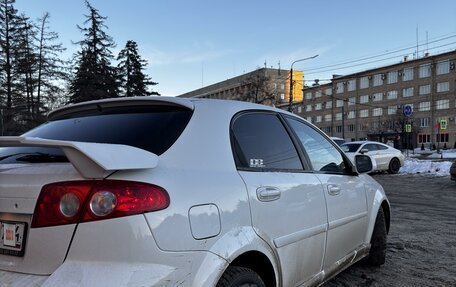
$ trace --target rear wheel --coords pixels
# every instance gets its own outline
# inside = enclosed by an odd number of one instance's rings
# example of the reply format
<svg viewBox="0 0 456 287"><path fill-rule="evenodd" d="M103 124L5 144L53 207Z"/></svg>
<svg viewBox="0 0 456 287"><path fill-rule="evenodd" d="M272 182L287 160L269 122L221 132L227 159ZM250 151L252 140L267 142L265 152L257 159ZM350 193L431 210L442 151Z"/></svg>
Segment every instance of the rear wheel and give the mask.
<svg viewBox="0 0 456 287"><path fill-rule="evenodd" d="M381 206L377 215L371 240L371 248L368 256L365 262L369 265L376 266L384 265L386 257L387 239L387 234L385 218L384 212Z"/></svg>
<svg viewBox="0 0 456 287"><path fill-rule="evenodd" d="M260 276L254 271L248 268L235 266L230 266L225 272L217 284L217 287L265 287L264 283Z"/></svg>
<svg viewBox="0 0 456 287"><path fill-rule="evenodd" d="M394 158L390 161L388 171L391 174L397 174L399 172L400 166L401 168L400 161L396 158Z"/></svg>

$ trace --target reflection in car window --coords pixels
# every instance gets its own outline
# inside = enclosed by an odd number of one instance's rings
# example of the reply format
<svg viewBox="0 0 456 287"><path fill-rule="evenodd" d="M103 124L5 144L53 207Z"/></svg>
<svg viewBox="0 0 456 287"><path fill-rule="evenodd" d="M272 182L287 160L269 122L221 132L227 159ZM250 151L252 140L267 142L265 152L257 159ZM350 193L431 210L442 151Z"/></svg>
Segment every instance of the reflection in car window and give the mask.
<svg viewBox="0 0 456 287"><path fill-rule="evenodd" d="M242 115L235 120L232 128L234 141L233 145L236 152L237 166L244 168L274 169L297 170L302 170L302 165L295 147L292 142L290 137L278 117L274 114L256 113Z"/></svg>
<svg viewBox="0 0 456 287"><path fill-rule="evenodd" d="M344 160L340 152L322 135L320 133L309 126L297 120L287 118L288 122L297 135L309 157L314 170L318 171L333 172L343 172L345 169L345 165Z"/></svg>

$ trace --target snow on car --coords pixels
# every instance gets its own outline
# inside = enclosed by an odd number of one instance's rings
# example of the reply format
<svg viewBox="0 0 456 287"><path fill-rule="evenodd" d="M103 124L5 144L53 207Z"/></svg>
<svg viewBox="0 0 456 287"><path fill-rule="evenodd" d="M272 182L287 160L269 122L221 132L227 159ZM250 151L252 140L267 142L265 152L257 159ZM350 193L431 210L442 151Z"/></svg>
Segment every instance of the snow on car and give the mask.
<svg viewBox="0 0 456 287"><path fill-rule="evenodd" d="M375 160L376 170L383 171L387 171L392 174L398 173L400 169L404 164L405 157L400 150L394 148L386 144L381 143L372 141L356 141L352 142L341 144L341 148L351 160L354 160L355 155L364 154L371 156Z"/></svg>
<svg viewBox="0 0 456 287"><path fill-rule="evenodd" d="M0 255L0 285L53 286L273 286L318 285L363 258L371 265L381 265L385 262L386 241L390 219L390 206L382 187L366 173L372 170L372 162L369 156L357 155L353 164L335 144L315 126L290 113L270 107L241 102L157 97L100 100L77 104L51 112L46 123L18 137L0 137L0 218L1 232Z"/></svg>

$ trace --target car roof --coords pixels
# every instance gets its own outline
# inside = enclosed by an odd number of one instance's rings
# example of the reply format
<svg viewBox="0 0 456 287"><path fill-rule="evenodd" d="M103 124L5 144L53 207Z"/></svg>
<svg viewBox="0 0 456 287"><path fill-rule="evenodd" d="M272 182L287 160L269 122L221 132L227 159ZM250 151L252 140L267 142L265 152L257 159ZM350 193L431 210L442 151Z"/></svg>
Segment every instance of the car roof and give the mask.
<svg viewBox="0 0 456 287"><path fill-rule="evenodd" d="M195 98L183 98L159 96L145 96L143 97L115 98L98 100L83 102L63 107L50 112L47 116L50 120L64 116L68 114L72 114L93 109L98 109L104 107L113 107L145 105L163 105L181 107L191 110L195 110L195 107L201 105L207 106L207 105L211 106L215 109L219 109L228 108L241 111L244 110L268 110L293 115L293 114L283 110L268 106L246 102L230 100L207 99Z"/></svg>

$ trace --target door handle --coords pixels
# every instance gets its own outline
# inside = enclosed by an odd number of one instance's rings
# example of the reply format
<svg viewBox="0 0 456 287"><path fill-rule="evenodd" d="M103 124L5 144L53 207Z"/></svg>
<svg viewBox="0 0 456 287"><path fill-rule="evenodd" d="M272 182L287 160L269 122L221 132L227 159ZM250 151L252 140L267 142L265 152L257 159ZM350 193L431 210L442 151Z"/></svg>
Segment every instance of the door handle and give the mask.
<svg viewBox="0 0 456 287"><path fill-rule="evenodd" d="M339 194L341 190L341 188L339 186L330 184L330 185L327 186L327 188L329 195L330 195L334 196Z"/></svg>
<svg viewBox="0 0 456 287"><path fill-rule="evenodd" d="M281 195L281 191L278 188L274 187L258 187L256 191L258 200L265 202L273 201L279 199Z"/></svg>

